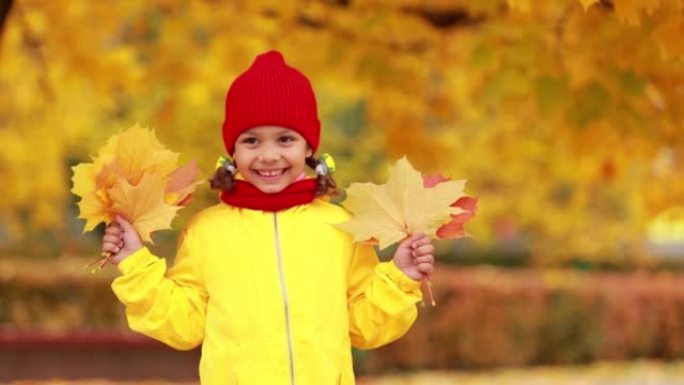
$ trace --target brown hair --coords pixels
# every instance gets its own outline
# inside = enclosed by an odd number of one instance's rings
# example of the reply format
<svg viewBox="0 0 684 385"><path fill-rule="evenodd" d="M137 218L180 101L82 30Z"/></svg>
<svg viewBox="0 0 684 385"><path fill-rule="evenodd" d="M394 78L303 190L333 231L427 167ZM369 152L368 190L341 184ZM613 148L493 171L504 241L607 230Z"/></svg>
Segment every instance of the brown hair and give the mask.
<svg viewBox="0 0 684 385"><path fill-rule="evenodd" d="M213 176L209 180L210 188L228 193L234 188L235 184L234 174L224 167L222 166L217 168ZM328 195L335 196L339 194L336 183L330 173L324 174L317 174L316 180L317 182L316 196ZM319 158L311 157L306 158L306 163L310 168L315 169L319 161Z"/></svg>
<svg viewBox="0 0 684 385"><path fill-rule="evenodd" d="M208 180L210 185L210 189L220 190L226 192L230 192L233 188L235 184L234 174L227 169L222 165L216 169L214 175Z"/></svg>

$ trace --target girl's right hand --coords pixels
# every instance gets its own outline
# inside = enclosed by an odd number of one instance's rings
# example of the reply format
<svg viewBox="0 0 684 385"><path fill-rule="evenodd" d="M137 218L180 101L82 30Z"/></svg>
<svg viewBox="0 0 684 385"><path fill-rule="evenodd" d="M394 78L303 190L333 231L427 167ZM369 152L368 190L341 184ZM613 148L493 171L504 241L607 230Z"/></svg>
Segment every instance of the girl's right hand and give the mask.
<svg viewBox="0 0 684 385"><path fill-rule="evenodd" d="M142 247L142 242L140 237L130 223L121 216L117 215L115 221L105 228L105 233L103 237L103 244L102 248L103 252L109 252L114 255L110 260L113 264L117 265L124 259Z"/></svg>

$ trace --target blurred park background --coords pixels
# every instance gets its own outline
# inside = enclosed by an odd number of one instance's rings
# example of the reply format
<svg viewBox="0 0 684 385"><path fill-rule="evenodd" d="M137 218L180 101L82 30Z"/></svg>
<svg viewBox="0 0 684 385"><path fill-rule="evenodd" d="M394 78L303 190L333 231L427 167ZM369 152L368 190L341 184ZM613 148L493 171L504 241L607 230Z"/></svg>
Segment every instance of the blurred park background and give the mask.
<svg viewBox="0 0 684 385"><path fill-rule="evenodd" d="M468 180L466 193L479 199L478 215L465 226L472 238L438 244L439 266L433 283L438 307L420 309L419 321L404 339L380 350L354 353L361 384L681 384L684 377L684 37L684 3L676 0L479 0L417 0L89 1L0 0L0 177L3 182L0 219L0 380L12 383L89 383L194 381L198 351L175 352L128 331L122 310L109 287L115 268L91 275L83 264L98 258L102 226L85 235L71 188L71 166L88 161L109 137L136 123L153 128L161 142L181 155L181 161L196 160L208 178L223 149L220 133L225 93L230 82L263 50L279 49L289 62L309 76L317 94L323 128L322 151L331 153L339 164L336 177L342 188L354 181L384 182L387 164L405 154L419 170ZM177 233L193 214L219 200L204 184L173 224L173 230L155 233L153 250L172 261Z"/></svg>

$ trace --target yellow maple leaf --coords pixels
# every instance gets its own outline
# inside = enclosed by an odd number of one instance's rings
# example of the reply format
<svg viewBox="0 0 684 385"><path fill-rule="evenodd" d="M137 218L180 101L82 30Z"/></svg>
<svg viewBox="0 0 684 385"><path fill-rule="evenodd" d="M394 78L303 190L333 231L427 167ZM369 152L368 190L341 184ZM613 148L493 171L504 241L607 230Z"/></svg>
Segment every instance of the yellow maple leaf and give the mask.
<svg viewBox="0 0 684 385"><path fill-rule="evenodd" d="M96 191L94 191L82 196L82 200L78 204L80 213L79 218L87 220L84 228L84 232L93 230L99 223L104 222L110 223L112 219L107 206L107 202L104 201L101 194Z"/></svg>
<svg viewBox="0 0 684 385"><path fill-rule="evenodd" d="M100 151L98 155L99 160L96 164L100 163L109 165L99 170L98 181L106 186L108 182L119 178L111 175L124 176L132 185L137 185L144 173L149 172L166 175L177 167L178 154L168 150L160 143L152 131L141 127L136 124L124 132L109 139L107 143Z"/></svg>
<svg viewBox="0 0 684 385"><path fill-rule="evenodd" d="M73 175L74 185L71 191L75 194L82 197L86 196L95 190L96 183L95 180L95 164L87 164L82 163L72 168L74 176Z"/></svg>
<svg viewBox="0 0 684 385"><path fill-rule="evenodd" d="M180 207L167 204L165 200L165 188L166 182L161 176L146 172L138 185L134 186L124 179L119 180L109 191L109 195L114 203L112 207L113 211L128 219L144 241L152 242L150 235L153 231L170 228L170 224Z"/></svg>
<svg viewBox="0 0 684 385"><path fill-rule="evenodd" d="M120 214L130 221L143 240L152 242L150 233L156 230L167 229L179 209L184 205L198 184L203 182L196 162L191 162L179 168L177 164L178 154L168 150L159 142L152 131L141 127L136 124L125 131L110 138L93 159L93 163L84 163L73 167L73 183L72 192L83 199L79 202L79 217L86 220L84 231L90 231L101 222L112 223L116 214Z"/></svg>
<svg viewBox="0 0 684 385"><path fill-rule="evenodd" d="M377 240L381 249L401 240L413 233L421 232L434 238L440 226L450 221L451 215L464 212L460 207L452 207L452 203L462 195L465 184L464 180L442 182L435 186L428 188L424 187L422 174L412 167L404 156L390 169L387 183L383 185L368 183L353 183L347 190L347 199L341 204L353 214L352 220L337 225L353 236L354 241L366 241L373 238Z"/></svg>

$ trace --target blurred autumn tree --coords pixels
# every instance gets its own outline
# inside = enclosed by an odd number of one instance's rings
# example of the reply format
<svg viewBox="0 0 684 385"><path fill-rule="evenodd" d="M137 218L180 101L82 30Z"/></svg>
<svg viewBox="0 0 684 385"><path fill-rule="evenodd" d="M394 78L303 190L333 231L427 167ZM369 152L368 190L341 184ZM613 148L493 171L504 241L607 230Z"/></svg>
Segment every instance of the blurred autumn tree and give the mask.
<svg viewBox="0 0 684 385"><path fill-rule="evenodd" d="M273 48L283 51L288 61L310 76L317 92L325 131L322 149L334 154L341 166L338 177L344 187L351 181L374 179L384 172L386 160L406 154L419 169L469 179L468 192L480 197L480 210L469 230L485 241L524 240L538 261L561 261L571 258L623 260L643 255L646 223L660 212L684 202L684 64L684 6L678 1L579 0L546 1L516 0L449 1L393 0L355 1L199 1L161 0L126 2L7 0L0 2L2 33L0 52L0 176L4 183L1 217L3 234L18 241L42 229L60 234L68 220L70 165L87 159L112 134L136 122L155 128L161 141L187 159L197 159L208 175L222 149L220 137L224 94L231 80L249 65L255 54ZM207 190L198 202L216 201Z"/></svg>

